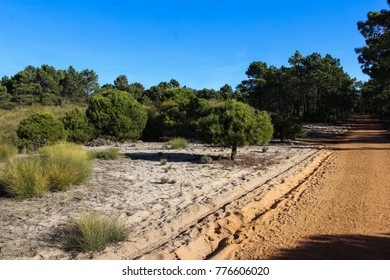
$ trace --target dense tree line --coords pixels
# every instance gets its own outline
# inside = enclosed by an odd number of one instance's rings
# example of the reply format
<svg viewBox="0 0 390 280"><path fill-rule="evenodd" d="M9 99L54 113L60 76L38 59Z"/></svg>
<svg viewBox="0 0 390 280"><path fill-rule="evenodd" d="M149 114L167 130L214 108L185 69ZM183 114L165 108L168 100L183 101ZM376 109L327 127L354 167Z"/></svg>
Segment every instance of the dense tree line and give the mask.
<svg viewBox="0 0 390 280"><path fill-rule="evenodd" d="M6 76L2 78L1 82L0 97L0 108L11 108L14 104L23 105L31 105L35 103L39 103L45 105L60 105L64 101L68 101L76 103L83 103L87 102L90 96L99 89L98 78L97 74L92 70L85 70L78 72L71 66L66 70L56 70L53 66L43 65L40 67L29 66L10 78Z"/></svg>
<svg viewBox="0 0 390 280"><path fill-rule="evenodd" d="M263 62L255 62L251 63L246 73L249 79L242 82L239 86L239 90L246 98L247 102L258 109L270 111L286 117L307 121L333 121L349 115L351 113L357 98L355 87L355 80L349 77L343 70L338 59L333 58L330 54L323 57L319 53L314 53L305 57L297 51L289 60L290 67L280 67L268 66Z"/></svg>

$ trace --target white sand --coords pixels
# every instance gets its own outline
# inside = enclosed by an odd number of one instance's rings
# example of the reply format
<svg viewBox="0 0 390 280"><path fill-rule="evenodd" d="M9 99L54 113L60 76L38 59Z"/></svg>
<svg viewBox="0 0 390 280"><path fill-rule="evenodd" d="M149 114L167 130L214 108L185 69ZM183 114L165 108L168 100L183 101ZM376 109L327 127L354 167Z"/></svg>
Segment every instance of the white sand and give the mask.
<svg viewBox="0 0 390 280"><path fill-rule="evenodd" d="M239 149L238 158L234 164L228 160L215 161L211 164L199 164L199 156L204 155L229 157L230 150L223 150L198 144L190 144L186 150L165 150L162 143L137 143L119 145L120 151L126 156L119 160L95 160L92 178L88 183L73 188L65 192L50 193L41 198L23 200L0 198L0 259L84 259L88 258L111 259L156 258L203 258L205 254L218 245L218 240L198 254L190 252L187 245L191 239L196 240L198 235L193 230L199 230L200 219L206 219L243 197L249 198L255 191L258 211L267 207L290 190L293 184L288 184L309 164L318 165L329 153L313 145L296 144L270 145L268 151L263 154L261 145ZM55 239L58 229L68 218L77 217L82 211L98 211L111 215L119 216L133 229L127 241L109 247L101 253L87 253L75 254L64 251ZM161 184L161 177L166 177L171 183ZM186 235L186 241L180 241L181 233ZM167 163L162 165L159 158L167 159Z"/></svg>

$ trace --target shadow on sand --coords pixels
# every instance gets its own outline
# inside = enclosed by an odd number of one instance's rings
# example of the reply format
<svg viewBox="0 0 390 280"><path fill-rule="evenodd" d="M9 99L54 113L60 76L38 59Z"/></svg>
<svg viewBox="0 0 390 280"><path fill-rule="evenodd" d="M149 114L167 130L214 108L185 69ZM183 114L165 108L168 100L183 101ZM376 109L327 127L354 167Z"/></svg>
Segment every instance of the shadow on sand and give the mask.
<svg viewBox="0 0 390 280"><path fill-rule="evenodd" d="M147 152L136 152L134 153L127 153L123 156L133 159L131 160L139 160L154 161L158 162L162 159L165 159L170 162L199 162L200 155L196 155L188 153L173 153L169 152L165 153Z"/></svg>
<svg viewBox="0 0 390 280"><path fill-rule="evenodd" d="M326 235L312 236L306 241L301 241L296 249L281 249L272 259L285 260L390 260L390 234L386 234L378 236L354 235Z"/></svg>

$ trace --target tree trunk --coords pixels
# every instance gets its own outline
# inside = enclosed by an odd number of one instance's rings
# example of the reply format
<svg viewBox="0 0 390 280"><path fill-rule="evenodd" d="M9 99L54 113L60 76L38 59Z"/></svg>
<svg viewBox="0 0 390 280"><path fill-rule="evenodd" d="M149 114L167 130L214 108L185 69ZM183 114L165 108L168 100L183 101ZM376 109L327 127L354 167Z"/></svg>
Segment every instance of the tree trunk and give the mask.
<svg viewBox="0 0 390 280"><path fill-rule="evenodd" d="M231 159L231 160L235 160L237 153L237 146L233 145L235 146L232 146Z"/></svg>

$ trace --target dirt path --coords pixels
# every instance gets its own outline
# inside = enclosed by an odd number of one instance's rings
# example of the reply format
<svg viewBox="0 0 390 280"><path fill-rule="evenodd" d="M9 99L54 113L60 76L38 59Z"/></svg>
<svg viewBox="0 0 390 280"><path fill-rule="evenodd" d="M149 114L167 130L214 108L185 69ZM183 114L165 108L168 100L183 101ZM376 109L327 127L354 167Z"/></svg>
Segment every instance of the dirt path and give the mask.
<svg viewBox="0 0 390 280"><path fill-rule="evenodd" d="M362 116L355 119L352 130L347 136L327 143L334 152L320 168L304 183L278 203L277 207L269 211L247 226L245 239L233 248L223 250L214 258L223 259L378 259L390 259L390 142L386 132L380 129L379 121Z"/></svg>

